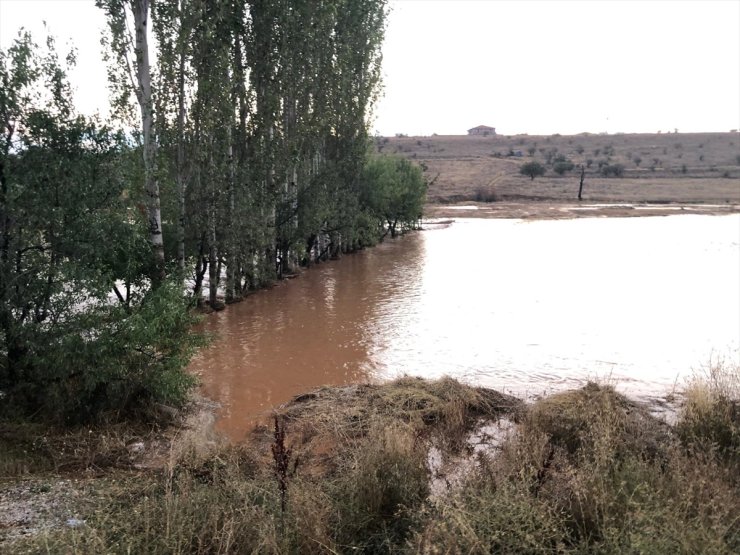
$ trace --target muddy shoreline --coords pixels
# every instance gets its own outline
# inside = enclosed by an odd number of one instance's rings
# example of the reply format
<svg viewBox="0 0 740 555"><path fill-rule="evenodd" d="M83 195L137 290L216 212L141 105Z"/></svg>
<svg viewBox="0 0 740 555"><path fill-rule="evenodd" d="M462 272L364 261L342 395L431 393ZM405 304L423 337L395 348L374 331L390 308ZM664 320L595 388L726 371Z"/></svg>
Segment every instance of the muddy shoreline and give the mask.
<svg viewBox="0 0 740 555"><path fill-rule="evenodd" d="M477 202L461 202L453 204L427 204L424 219L482 218L487 219L529 219L542 220L569 219L589 217L635 217L662 216L682 214L707 215L723 215L740 213L740 204L735 203L717 204L689 203L619 203L571 202L506 202L489 203Z"/></svg>

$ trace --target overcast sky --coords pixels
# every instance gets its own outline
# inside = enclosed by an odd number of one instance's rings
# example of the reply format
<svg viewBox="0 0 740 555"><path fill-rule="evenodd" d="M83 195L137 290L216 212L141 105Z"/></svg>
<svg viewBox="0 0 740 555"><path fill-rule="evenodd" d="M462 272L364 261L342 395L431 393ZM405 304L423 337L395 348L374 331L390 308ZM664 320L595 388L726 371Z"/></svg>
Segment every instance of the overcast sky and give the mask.
<svg viewBox="0 0 740 555"><path fill-rule="evenodd" d="M376 107L372 130L384 135L464 134L468 128L481 124L496 127L500 134L568 134L586 132L727 131L740 128L740 0L581 1L487 0L393 0L383 52L384 95ZM41 39L44 18L62 46L71 40L79 51L78 67L73 76L80 112L106 111L106 71L100 59L99 33L105 21L92 0L0 0L0 45L6 48L20 26L25 26Z"/></svg>

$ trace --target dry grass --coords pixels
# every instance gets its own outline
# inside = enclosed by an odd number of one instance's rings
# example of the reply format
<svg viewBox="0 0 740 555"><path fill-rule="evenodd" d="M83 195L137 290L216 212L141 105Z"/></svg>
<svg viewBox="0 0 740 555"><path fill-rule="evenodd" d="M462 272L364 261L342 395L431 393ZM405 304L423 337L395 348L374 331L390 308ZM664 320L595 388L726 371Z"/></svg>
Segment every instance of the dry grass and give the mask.
<svg viewBox="0 0 740 555"><path fill-rule="evenodd" d="M554 395L525 408L520 401L487 389L469 387L450 379L435 381L406 378L387 384L320 389L299 397L275 413L288 431L281 450L287 457L285 498L281 495L272 448L281 442L269 428L256 430L251 443L212 450L184 449L164 470L104 477L85 514L86 526L52 531L8 546L16 553L507 553L734 553L740 549L740 489L736 477L737 453L702 447L707 427L690 425L691 434L679 433L609 387L591 384L581 389ZM464 437L483 419L495 420L504 414L517 418L519 431L506 439L497 453L479 453L466 478L445 496L430 496L429 448L442 446L448 452L465 453ZM738 387L737 372L715 371L701 394L690 394L679 422L697 422L697 415L717 415L711 407Z"/></svg>
<svg viewBox="0 0 740 555"><path fill-rule="evenodd" d="M476 200L482 189L491 195L493 201L576 201L579 179L578 166L592 164L587 168L583 199L590 202L669 203L688 203L731 204L740 202L740 133L717 133L646 134L551 136L531 136L527 135L483 137L451 136L376 138L376 148L385 153L398 153L425 165L428 178L437 177L427 194L430 203L444 203ZM563 155L577 165L575 170L558 177L548 164L546 176L532 180L518 173L522 163L534 159L546 164L557 155ZM621 178L600 176L600 164L622 164L626 169ZM512 153L521 152L521 156L508 156Z"/></svg>
<svg viewBox="0 0 740 555"><path fill-rule="evenodd" d="M740 364L723 359L711 361L707 367L693 377L684 392L684 402L677 428L679 435L686 444L701 451L716 452L726 460L732 463L740 477Z"/></svg>

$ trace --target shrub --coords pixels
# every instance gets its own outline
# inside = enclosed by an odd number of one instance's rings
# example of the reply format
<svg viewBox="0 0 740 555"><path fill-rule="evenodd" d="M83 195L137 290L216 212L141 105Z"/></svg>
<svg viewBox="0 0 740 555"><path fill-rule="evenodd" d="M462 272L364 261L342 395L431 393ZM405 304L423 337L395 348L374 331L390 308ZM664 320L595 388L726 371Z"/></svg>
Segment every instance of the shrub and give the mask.
<svg viewBox="0 0 740 555"><path fill-rule="evenodd" d="M492 186L478 186L474 196L474 200L478 202L495 202L497 199L495 188Z"/></svg>
<svg viewBox="0 0 740 555"><path fill-rule="evenodd" d="M572 170L574 168L574 164L568 160L561 160L554 163L553 170L557 174L562 176L565 173Z"/></svg>
<svg viewBox="0 0 740 555"><path fill-rule="evenodd" d="M602 176L607 177L613 176L614 177L619 177L623 176L624 172L624 165L616 163L618 164L606 164L600 167Z"/></svg>
<svg viewBox="0 0 740 555"><path fill-rule="evenodd" d="M135 411L145 410L155 402L181 406L187 399L187 394L196 383L195 378L184 369L194 350L203 340L190 330L195 320L185 304L178 284L167 283L147 293L141 303L128 309L115 306L88 316L87 321L95 322L95 333L82 329L36 349L36 365L28 368L23 383L9 392L11 405L29 409L35 406L42 415L70 422L84 422L106 417L126 416Z"/></svg>
<svg viewBox="0 0 740 555"><path fill-rule="evenodd" d="M684 392L684 401L679 417L676 428L684 444L697 448L701 451L715 450L727 460L734 460L735 464L740 463L740 365L728 363L723 360L711 362L706 369L691 380Z"/></svg>
<svg viewBox="0 0 740 555"><path fill-rule="evenodd" d="M528 176L533 181L535 177L544 175L546 170L544 166L540 163L536 161L532 161L526 163L521 166L520 170L520 174Z"/></svg>

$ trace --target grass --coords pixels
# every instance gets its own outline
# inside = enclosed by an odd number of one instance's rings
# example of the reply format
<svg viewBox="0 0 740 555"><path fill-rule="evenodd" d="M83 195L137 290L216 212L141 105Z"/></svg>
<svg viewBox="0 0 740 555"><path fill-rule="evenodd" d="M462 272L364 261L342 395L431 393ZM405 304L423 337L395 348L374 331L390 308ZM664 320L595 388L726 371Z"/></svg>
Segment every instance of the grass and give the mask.
<svg viewBox="0 0 740 555"><path fill-rule="evenodd" d="M59 528L11 544L13 553L603 553L733 553L740 550L740 482L737 477L739 423L732 410L739 384L737 366L719 365L687 389L686 402L674 427L656 419L644 408L606 386L594 384L548 397L528 406L513 398L485 388L470 387L451 379L432 381L406 377L388 384L322 388L296 398L274 415L286 432L283 449L270 426L256 429L247 444L183 449L162 469L146 471L119 470L104 475L85 515L84 527ZM444 495L430 496L429 450L433 446L449 457L468 457L470 469L465 478ZM517 421L517 429L495 450L474 454L464 438L484 422L496 421L503 416ZM275 452L284 454L285 499L276 475Z"/></svg>

